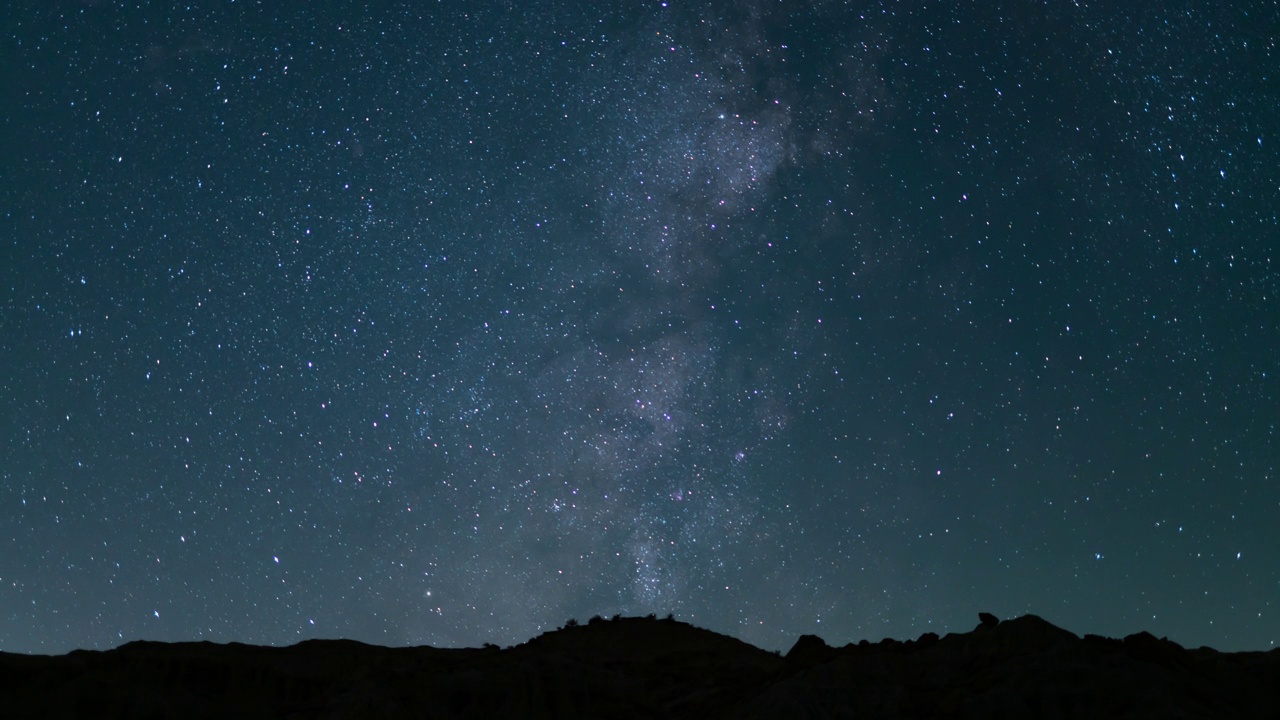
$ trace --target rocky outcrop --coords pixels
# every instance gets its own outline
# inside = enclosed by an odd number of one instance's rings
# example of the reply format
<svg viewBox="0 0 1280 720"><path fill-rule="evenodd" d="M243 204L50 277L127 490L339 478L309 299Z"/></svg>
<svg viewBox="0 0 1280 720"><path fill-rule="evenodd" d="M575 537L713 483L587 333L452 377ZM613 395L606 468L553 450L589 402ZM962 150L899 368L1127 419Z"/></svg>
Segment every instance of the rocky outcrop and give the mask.
<svg viewBox="0 0 1280 720"><path fill-rule="evenodd" d="M1120 639L1075 635L1032 615L1001 622L983 621L973 632L834 647L815 636L802 636L784 657L671 619L625 618L563 628L509 649L382 648L349 641L308 641L285 649L231 644L134 642L104 653L79 651L57 657L0 654L0 717L198 718L205 717L653 718L906 717L1026 718L1030 717L1187 718L1280 716L1280 652L1228 654L1206 649L1190 650L1143 632Z"/></svg>

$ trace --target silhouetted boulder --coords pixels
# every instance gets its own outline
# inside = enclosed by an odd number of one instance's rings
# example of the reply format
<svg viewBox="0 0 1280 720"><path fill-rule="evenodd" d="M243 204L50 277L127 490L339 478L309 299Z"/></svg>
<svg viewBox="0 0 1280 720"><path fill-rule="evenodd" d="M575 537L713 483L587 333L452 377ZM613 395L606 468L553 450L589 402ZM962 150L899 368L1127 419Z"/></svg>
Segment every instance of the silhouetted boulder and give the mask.
<svg viewBox="0 0 1280 720"><path fill-rule="evenodd" d="M980 626L989 628L999 625L1000 621L995 615L985 612L979 612Z"/></svg>
<svg viewBox="0 0 1280 720"><path fill-rule="evenodd" d="M838 651L830 646L821 638L815 635L806 634L801 636L788 652L785 657L789 665L811 665L826 662L837 655Z"/></svg>

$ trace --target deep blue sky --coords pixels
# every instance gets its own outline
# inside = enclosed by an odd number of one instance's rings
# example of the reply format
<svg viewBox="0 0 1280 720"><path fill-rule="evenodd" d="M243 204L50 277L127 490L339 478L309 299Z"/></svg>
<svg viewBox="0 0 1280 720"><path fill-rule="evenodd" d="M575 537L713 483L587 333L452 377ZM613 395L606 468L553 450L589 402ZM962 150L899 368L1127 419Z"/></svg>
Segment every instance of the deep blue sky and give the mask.
<svg viewBox="0 0 1280 720"><path fill-rule="evenodd" d="M1120 635L1144 629L1191 646L1262 650L1280 642L1280 68L1277 4L1195 2L1138 9L1118 3L781 3L411 3L281 10L279 3L44 3L4 10L0 138L0 651L56 653L144 639L291 643L308 637L348 637L381 644L517 643L573 617L658 612L777 649L813 632L833 643L971 629L980 609L1006 617L1031 612L1074 631Z"/></svg>

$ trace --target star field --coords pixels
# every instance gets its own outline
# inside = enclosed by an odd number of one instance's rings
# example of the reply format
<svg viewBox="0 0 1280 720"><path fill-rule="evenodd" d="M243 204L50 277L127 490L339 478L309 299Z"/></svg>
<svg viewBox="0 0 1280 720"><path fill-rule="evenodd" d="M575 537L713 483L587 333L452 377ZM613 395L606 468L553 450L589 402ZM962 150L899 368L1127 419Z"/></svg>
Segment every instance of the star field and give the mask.
<svg viewBox="0 0 1280 720"><path fill-rule="evenodd" d="M1073 631L1120 635L1145 629L1188 646L1266 650L1280 640L1280 114L1276 3L1132 9L1057 0L967 9L927 3L384 3L349 12L226 1L162 7L85 0L7 12L0 142L0 532L0 651L56 653L147 639L289 644L313 636L444 646L517 643L575 617L665 613L767 648L787 648L803 632L843 642L971 629L975 612L1034 613Z"/></svg>

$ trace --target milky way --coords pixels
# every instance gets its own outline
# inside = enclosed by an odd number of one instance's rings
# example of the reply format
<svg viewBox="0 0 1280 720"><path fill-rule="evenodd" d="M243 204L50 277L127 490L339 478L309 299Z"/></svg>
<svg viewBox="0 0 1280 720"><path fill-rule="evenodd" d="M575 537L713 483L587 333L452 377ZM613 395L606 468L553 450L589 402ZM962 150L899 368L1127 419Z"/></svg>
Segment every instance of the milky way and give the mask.
<svg viewBox="0 0 1280 720"><path fill-rule="evenodd" d="M590 615L665 613L775 649L813 632L833 643L969 629L978 609L1006 616L1032 612L1079 632L1155 634L1223 649L1266 648L1280 638L1280 493L1276 413L1280 335L1275 62L1276 8L1222 9L1208 2L1146 14L1071 3L965 10L928 4L707 4L453 4L287 12L233 3L156 10L87 2L18 13L3 33L14 76L4 89L0 248L0 531L12 548L0 561L0 651L57 652L142 639L289 643L310 637L349 637L382 644L505 645Z"/></svg>

